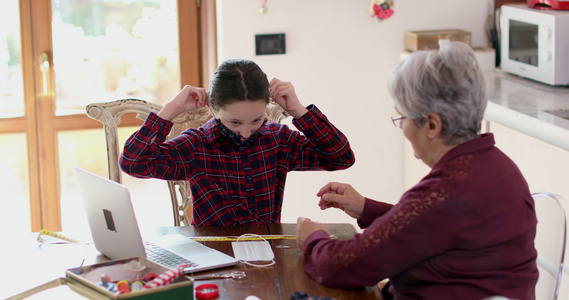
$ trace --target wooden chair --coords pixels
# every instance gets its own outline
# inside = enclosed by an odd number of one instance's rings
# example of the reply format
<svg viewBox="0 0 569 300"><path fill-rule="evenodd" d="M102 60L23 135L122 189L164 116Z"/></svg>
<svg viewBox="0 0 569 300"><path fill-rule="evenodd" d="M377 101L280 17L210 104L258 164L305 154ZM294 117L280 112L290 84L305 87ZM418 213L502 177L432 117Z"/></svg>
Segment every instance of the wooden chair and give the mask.
<svg viewBox="0 0 569 300"><path fill-rule="evenodd" d="M137 99L124 99L107 102L99 103L93 103L86 106L86 112L87 116L102 123L106 138L109 179L121 183L121 171L118 165L118 159L121 152L119 148L117 128L121 121L121 116L134 113L138 119L145 120L151 111L156 113L160 111L163 106ZM191 193L187 181L167 181L171 199L175 226L190 225L192 218L192 202ZM203 125L212 117L209 109L204 107L194 111L185 113L180 115L173 120L174 125L171 130L167 138L168 139L175 137L188 128L196 128ZM290 115L284 111L281 107L272 103L267 106L267 119L272 122L279 122Z"/></svg>

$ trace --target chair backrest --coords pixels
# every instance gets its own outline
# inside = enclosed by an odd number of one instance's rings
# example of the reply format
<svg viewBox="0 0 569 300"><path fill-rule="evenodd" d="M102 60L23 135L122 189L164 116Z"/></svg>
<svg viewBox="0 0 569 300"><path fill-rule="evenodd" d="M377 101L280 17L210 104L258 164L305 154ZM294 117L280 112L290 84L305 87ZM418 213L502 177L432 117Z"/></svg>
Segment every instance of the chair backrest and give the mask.
<svg viewBox="0 0 569 300"><path fill-rule="evenodd" d="M137 99L122 99L113 101L100 103L94 103L87 105L86 110L87 116L101 122L105 133L107 148L107 154L109 178L112 180L120 183L122 173L118 165L118 159L121 152L119 145L117 128L121 121L121 116L134 113L138 119L144 120L152 112L158 113L163 106ZM168 186L171 198L175 226L190 225L192 218L192 199L190 190L187 181L168 181ZM203 125L211 118L211 114L208 108L204 107L193 111L184 113L180 115L173 120L174 124L167 138L168 139L175 137L188 128L196 128ZM267 107L267 119L272 122L279 122L290 115L279 106L271 102Z"/></svg>
<svg viewBox="0 0 569 300"><path fill-rule="evenodd" d="M538 254L537 262L539 273L539 278L536 287L536 299L558 299L564 270L564 259L566 248L566 242L567 226L565 208L567 204L562 196L545 192L532 193L534 199L538 223L535 244Z"/></svg>
<svg viewBox="0 0 569 300"><path fill-rule="evenodd" d="M121 151L119 145L117 128L121 121L121 117L126 114L136 114L136 117L143 120L152 112L158 113L163 106L137 99L122 99L113 101L100 103L93 103L86 106L86 114L91 118L100 121L103 125L106 139L107 149L107 158L109 178L112 180L120 183L122 180L122 173L118 165L118 159ZM192 207L191 194L186 181L167 181L172 203L174 220L174 226L190 225L192 216L191 213ZM185 113L180 115L173 120L174 124L167 138L170 139L178 135L187 128L196 128L204 124L211 118L211 114L208 108L202 108L194 111Z"/></svg>

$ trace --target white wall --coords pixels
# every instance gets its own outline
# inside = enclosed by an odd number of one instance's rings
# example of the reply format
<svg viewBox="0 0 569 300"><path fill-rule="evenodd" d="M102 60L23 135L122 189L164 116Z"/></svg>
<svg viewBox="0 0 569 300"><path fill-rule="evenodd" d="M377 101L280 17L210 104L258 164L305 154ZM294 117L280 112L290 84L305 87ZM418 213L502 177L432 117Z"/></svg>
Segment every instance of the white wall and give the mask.
<svg viewBox="0 0 569 300"><path fill-rule="evenodd" d="M379 21L368 12L369 0L268 0L268 13L264 15L258 13L260 0L218 0L219 60L234 58L245 58L255 60L269 77L292 82L303 105L316 104L327 116L349 139L356 156L356 164L348 170L333 172L293 172L289 174L286 187L282 222L296 222L297 216L305 216L323 222L354 222L339 210L320 211L317 204L316 192L329 181L349 182L362 194L371 198L396 203L403 191L403 138L400 130L394 127L389 118L394 111L392 101L388 94L385 84L388 72L399 60L399 53L404 48L404 31L448 29L455 28L472 32L472 44L476 47L487 47L484 23L489 10L488 1L444 0L425 1L421 0L395 1L395 13L389 20ZM286 55L255 56L254 40L255 34L286 33Z"/></svg>

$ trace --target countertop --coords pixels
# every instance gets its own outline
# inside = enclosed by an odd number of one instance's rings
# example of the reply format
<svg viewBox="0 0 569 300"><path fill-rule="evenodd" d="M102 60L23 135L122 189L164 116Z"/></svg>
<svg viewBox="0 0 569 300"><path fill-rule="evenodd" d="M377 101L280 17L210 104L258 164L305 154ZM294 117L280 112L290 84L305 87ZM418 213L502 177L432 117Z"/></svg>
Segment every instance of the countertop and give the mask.
<svg viewBox="0 0 569 300"><path fill-rule="evenodd" d="M504 72L497 69L486 72L486 77L489 88L489 102L483 119L501 124L569 151L569 86L557 87L551 86Z"/></svg>

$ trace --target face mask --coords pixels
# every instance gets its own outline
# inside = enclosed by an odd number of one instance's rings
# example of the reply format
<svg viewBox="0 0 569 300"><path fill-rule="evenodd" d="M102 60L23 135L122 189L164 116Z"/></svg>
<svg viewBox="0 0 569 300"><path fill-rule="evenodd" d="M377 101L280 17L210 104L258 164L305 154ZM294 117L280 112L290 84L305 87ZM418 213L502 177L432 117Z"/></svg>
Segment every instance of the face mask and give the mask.
<svg viewBox="0 0 569 300"><path fill-rule="evenodd" d="M260 129L260 128L250 136L247 138L245 138L238 134L232 131L224 125L223 125L219 119L216 119L216 125L220 131L222 135L228 139L228 140L234 144L239 147L248 145L257 135ZM265 124L267 120L265 119L261 127Z"/></svg>
<svg viewBox="0 0 569 300"><path fill-rule="evenodd" d="M253 266L260 267L264 267L271 266L275 264L274 258L274 254L271 247L269 243L261 237L257 235L251 234L247 234L240 236L236 242L232 242L232 246L235 258L241 262ZM252 237L257 240L251 241L239 241L239 239L244 238L246 239L248 237ZM250 262L271 262L268 264L253 264Z"/></svg>

